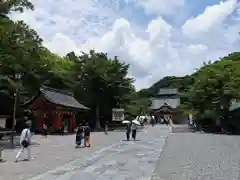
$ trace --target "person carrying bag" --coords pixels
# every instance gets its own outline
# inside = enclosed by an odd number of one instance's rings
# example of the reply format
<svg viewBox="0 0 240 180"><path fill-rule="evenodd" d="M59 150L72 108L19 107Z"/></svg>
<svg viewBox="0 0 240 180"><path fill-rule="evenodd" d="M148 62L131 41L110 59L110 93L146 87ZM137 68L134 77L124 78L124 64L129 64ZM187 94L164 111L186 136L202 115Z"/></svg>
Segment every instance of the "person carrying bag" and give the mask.
<svg viewBox="0 0 240 180"><path fill-rule="evenodd" d="M19 152L18 152L16 157L15 162L18 162L20 156L24 151L26 148L28 156L27 160L30 160L31 159L30 154L30 144L31 136L31 132L28 125L26 125L26 127L22 130L20 140L20 144L21 148Z"/></svg>

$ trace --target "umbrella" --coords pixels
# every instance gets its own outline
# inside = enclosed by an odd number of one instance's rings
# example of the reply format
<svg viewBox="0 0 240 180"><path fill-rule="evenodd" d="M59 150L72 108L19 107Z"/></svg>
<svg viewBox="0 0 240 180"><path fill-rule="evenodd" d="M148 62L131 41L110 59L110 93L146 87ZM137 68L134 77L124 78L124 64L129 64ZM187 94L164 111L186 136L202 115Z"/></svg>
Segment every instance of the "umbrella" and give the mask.
<svg viewBox="0 0 240 180"><path fill-rule="evenodd" d="M125 120L121 122L123 123L121 124L130 124L130 121Z"/></svg>
<svg viewBox="0 0 240 180"><path fill-rule="evenodd" d="M139 121L135 120L133 120L132 123L134 123L136 125L140 126L141 125Z"/></svg>

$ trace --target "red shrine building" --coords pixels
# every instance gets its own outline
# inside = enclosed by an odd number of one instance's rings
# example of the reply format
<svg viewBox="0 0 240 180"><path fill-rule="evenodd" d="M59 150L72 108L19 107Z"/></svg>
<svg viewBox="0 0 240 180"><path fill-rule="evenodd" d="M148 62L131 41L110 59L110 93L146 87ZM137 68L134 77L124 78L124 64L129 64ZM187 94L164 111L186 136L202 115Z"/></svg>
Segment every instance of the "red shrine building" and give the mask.
<svg viewBox="0 0 240 180"><path fill-rule="evenodd" d="M80 111L84 111L90 109L81 104L73 97L73 93L56 89L51 88L44 86L42 86L39 91L38 96L35 97L32 101L28 103L28 108L32 110L34 112L35 120L34 124L35 128L35 132L42 132L44 122L47 126L49 131L51 132L55 132L59 131L62 126L64 127L64 132L73 132L76 127L76 113Z"/></svg>

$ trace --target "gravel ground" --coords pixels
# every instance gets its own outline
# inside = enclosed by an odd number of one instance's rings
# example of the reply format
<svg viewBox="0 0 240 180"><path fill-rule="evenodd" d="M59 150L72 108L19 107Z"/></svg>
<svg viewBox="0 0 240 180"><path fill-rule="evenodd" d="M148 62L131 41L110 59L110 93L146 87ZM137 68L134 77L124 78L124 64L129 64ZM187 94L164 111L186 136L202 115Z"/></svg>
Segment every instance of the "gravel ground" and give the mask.
<svg viewBox="0 0 240 180"><path fill-rule="evenodd" d="M137 134L137 141L120 141L104 148L92 154L91 156L87 157L85 161L77 159L63 166L60 166L54 170L45 173L35 177L29 180L77 180L81 179L86 180L149 180L151 177L157 161L169 132L168 128L165 126L157 126L153 127L148 127L142 132Z"/></svg>
<svg viewBox="0 0 240 180"><path fill-rule="evenodd" d="M169 135L163 151L157 163L152 180L240 180L240 155L239 151L240 147L240 140L239 136L217 135L211 134L189 133L178 133Z"/></svg>
<svg viewBox="0 0 240 180"><path fill-rule="evenodd" d="M13 149L8 149L4 150L3 154L6 161L5 163L0 163L0 180L25 180L37 175L56 168L59 166L63 165L76 159L83 159L102 148L113 144L125 138L125 134L122 132L109 132L109 135L105 135L104 132L95 132L91 134L91 148L85 148L75 149L75 135L57 136L50 136L46 139L38 135L33 136L34 145L32 145L31 150L32 157L36 158L28 162L29 161L21 161L17 163L14 163L14 159L16 154L19 149L11 150ZM25 158L26 154L24 154L22 158Z"/></svg>

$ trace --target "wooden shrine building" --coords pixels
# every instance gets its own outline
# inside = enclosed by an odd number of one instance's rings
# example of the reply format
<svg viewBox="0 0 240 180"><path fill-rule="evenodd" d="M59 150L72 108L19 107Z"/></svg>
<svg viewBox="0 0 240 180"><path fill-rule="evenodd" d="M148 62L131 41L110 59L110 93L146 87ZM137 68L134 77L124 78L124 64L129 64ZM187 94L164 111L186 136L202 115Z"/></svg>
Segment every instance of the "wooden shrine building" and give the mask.
<svg viewBox="0 0 240 180"><path fill-rule="evenodd" d="M76 127L76 112L82 111L86 110L90 109L81 104L74 98L72 93L70 92L64 91L57 89L50 88L45 86L42 86L39 91L38 96L35 97L32 101L28 103L28 108L34 111L35 121L35 132L42 132L42 129L44 122L47 126L49 131L51 132L55 132L59 131L62 126L64 126L64 131L67 132L73 132Z"/></svg>
<svg viewBox="0 0 240 180"><path fill-rule="evenodd" d="M151 113L156 119L161 120L159 119L168 116L172 118L173 123L180 123L181 119L182 119L181 115L177 113L176 109L180 104L180 96L178 90L179 89L162 88L164 89L160 89L158 93L155 97L152 98Z"/></svg>

